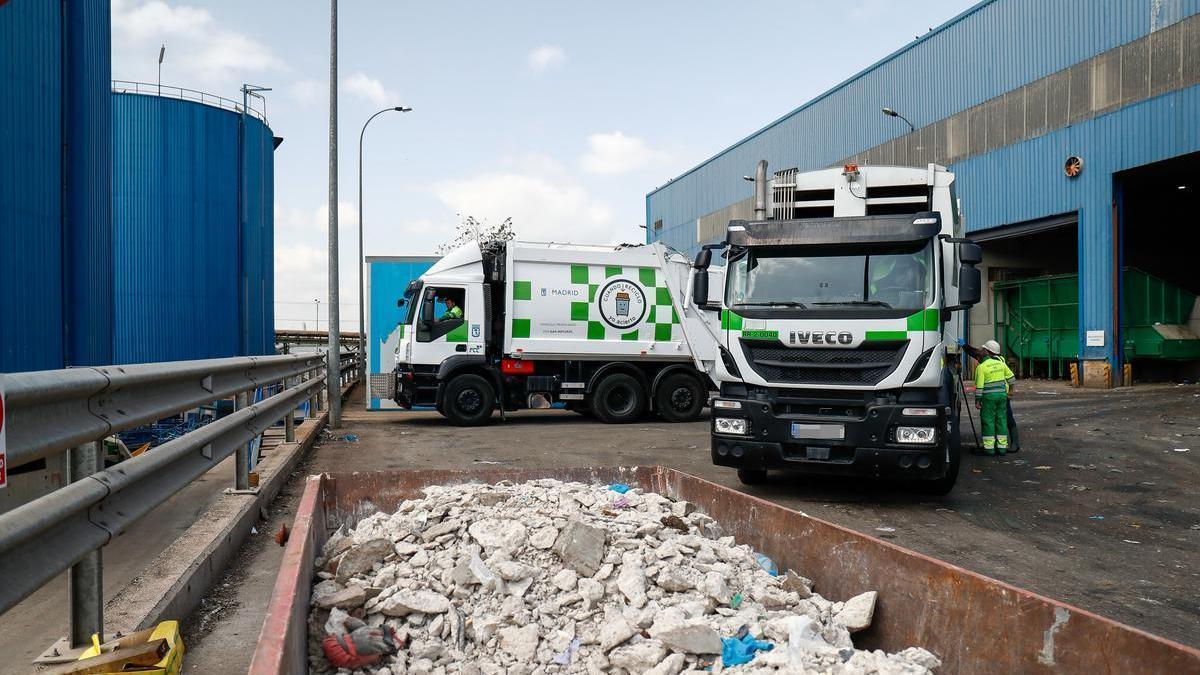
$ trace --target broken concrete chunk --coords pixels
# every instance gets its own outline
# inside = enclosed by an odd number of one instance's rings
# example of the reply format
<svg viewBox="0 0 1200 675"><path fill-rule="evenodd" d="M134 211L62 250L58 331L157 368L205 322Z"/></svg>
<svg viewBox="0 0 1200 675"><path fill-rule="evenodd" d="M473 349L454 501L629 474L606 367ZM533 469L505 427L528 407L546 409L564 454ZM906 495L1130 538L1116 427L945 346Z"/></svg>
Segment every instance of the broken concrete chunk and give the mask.
<svg viewBox="0 0 1200 675"><path fill-rule="evenodd" d="M520 663L528 664L535 658L539 643L538 626L533 624L520 627L510 626L499 630L500 647Z"/></svg>
<svg viewBox="0 0 1200 675"><path fill-rule="evenodd" d="M571 521L561 530L553 546L554 552L558 554L565 565L583 576L592 576L599 570L604 558L606 533L603 529L587 525L578 521Z"/></svg>
<svg viewBox="0 0 1200 675"><path fill-rule="evenodd" d="M382 562L386 556L393 551L393 544L391 540L382 538L368 541L356 546L352 546L343 554L338 563L335 579L344 584L351 578L371 570L375 564Z"/></svg>
<svg viewBox="0 0 1200 675"><path fill-rule="evenodd" d="M548 549L552 547L558 535L558 529L552 526L537 528L529 537L529 541L530 545L537 549Z"/></svg>
<svg viewBox="0 0 1200 675"><path fill-rule="evenodd" d="M843 607L836 614L833 618L835 623L844 627L852 633L866 629L871 623L878 593L874 591L869 591L856 596L845 602Z"/></svg>
<svg viewBox="0 0 1200 675"><path fill-rule="evenodd" d="M420 533L420 537L423 541L428 542L433 540L440 536L457 531L461 526L461 521L457 520L447 520L428 528Z"/></svg>
<svg viewBox="0 0 1200 675"><path fill-rule="evenodd" d="M622 565L617 580L617 587L628 600L631 606L639 609L647 603L646 584L646 576L642 564L641 557L635 553L626 553L623 557Z"/></svg>
<svg viewBox="0 0 1200 675"><path fill-rule="evenodd" d="M340 590L320 596L316 600L317 606L323 608L338 608L346 610L362 606L366 600L366 593L363 587L355 585L351 585Z"/></svg>
<svg viewBox="0 0 1200 675"><path fill-rule="evenodd" d="M667 655L667 647L661 642L657 640L643 640L643 641L622 646L615 649L609 654L609 660L612 665L623 668L632 673L644 673L657 665Z"/></svg>
<svg viewBox="0 0 1200 675"><path fill-rule="evenodd" d="M438 614L448 612L451 607L449 600L445 596L429 591L400 591L388 597L380 605L380 611L387 616L406 616L413 613L430 614Z"/></svg>
<svg viewBox="0 0 1200 675"><path fill-rule="evenodd" d="M659 587L665 590L673 592L682 592L690 590L695 587L695 583L687 572L684 566L669 565L662 569L657 576L656 582Z"/></svg>
<svg viewBox="0 0 1200 675"><path fill-rule="evenodd" d="M602 651L606 652L623 643L636 634L638 630L618 611L608 611L605 616L599 631L599 643Z"/></svg>
<svg viewBox="0 0 1200 675"><path fill-rule="evenodd" d="M682 670L685 664L685 657L683 654L675 653L669 655L661 661L653 668L646 672L646 675L678 675Z"/></svg>
<svg viewBox="0 0 1200 675"><path fill-rule="evenodd" d="M574 590L577 586L578 580L578 576L574 570L565 568L557 574L551 580L555 587L564 592Z"/></svg>
<svg viewBox="0 0 1200 675"><path fill-rule="evenodd" d="M473 522L468 528L469 534L482 546L486 549L496 549L517 550L524 546L526 539L526 527L518 520L489 518Z"/></svg>
<svg viewBox="0 0 1200 675"><path fill-rule="evenodd" d="M703 622L690 622L678 626L655 632L654 636L673 651L691 654L718 654L722 652L722 642L720 636L715 629Z"/></svg>
<svg viewBox="0 0 1200 675"><path fill-rule="evenodd" d="M783 578L781 583L781 587L784 591L796 593L800 599L805 599L811 597L813 582L789 569Z"/></svg>

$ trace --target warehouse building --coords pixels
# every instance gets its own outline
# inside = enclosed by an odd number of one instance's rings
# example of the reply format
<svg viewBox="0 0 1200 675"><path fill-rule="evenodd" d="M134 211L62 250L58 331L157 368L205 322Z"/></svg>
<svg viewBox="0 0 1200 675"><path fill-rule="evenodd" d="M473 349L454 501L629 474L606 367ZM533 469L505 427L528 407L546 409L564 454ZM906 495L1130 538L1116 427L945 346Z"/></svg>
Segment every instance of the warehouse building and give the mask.
<svg viewBox="0 0 1200 675"><path fill-rule="evenodd" d="M1119 384L1126 363L1136 363L1140 373L1193 371L1200 354L1200 312L1195 305L1200 281L1192 260L1200 242L1200 34L1200 0L1108 0L1100 3L1057 0L986 0L647 195L647 236L688 252L722 238L729 219L752 217L751 186L742 180L762 158L775 170L808 170L846 164L945 165L954 172L965 231L984 248L985 300L971 311L969 333L974 344L996 336L1026 373L1066 376L1075 363L1086 385ZM903 117L883 115L885 106Z"/></svg>
<svg viewBox="0 0 1200 675"><path fill-rule="evenodd" d="M252 105L182 88L111 81L110 1L66 2L11 0L0 2L0 89L9 105L0 106L0 373L82 366L152 362L274 353L273 282L273 152L280 141Z"/></svg>

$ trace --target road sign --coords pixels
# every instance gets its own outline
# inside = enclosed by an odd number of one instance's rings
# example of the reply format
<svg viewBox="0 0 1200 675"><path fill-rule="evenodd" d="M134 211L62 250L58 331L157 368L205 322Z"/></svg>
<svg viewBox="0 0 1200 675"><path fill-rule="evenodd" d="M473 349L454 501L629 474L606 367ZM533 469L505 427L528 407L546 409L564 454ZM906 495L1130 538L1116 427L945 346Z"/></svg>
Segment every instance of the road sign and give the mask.
<svg viewBox="0 0 1200 675"><path fill-rule="evenodd" d="M5 488L7 480L6 467L6 437L5 414L5 397L3 380L3 376L0 376L0 489Z"/></svg>

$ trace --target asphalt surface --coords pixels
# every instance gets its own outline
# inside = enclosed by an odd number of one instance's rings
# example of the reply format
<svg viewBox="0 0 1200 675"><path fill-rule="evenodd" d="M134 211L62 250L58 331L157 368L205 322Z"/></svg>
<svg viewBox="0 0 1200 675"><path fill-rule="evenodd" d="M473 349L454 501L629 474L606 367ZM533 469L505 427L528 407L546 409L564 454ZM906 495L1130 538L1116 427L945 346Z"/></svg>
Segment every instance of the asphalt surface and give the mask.
<svg viewBox="0 0 1200 675"><path fill-rule="evenodd" d="M247 669L282 553L271 534L294 516L302 473L387 469L661 464L682 470L1074 605L1173 640L1200 648L1200 523L1200 385L1148 385L1108 391L1077 390L1052 382L1022 382L1014 406L1021 427L1023 450L1004 458L966 456L955 491L941 499L914 494L894 484L772 474L765 485L740 486L733 471L710 464L708 420L670 425L654 419L627 426L609 426L567 411L524 411L482 428L464 429L449 426L435 413L369 412L357 409L352 393L343 428L321 442L271 509L271 517L245 545L226 577L187 624L188 672L241 672Z"/></svg>

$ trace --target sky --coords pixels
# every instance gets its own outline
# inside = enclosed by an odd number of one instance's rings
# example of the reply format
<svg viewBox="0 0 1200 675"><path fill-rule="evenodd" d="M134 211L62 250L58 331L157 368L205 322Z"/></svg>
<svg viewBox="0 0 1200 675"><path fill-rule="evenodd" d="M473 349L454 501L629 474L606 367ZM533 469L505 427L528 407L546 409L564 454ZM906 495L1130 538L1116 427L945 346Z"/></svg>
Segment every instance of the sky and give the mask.
<svg viewBox="0 0 1200 675"><path fill-rule="evenodd" d="M364 122L377 110L403 105L414 111L383 113L366 130L363 157L363 215L366 255L432 255L465 215L494 224L511 217L519 239L583 243L643 242L647 193L970 7L972 0L806 0L745 2L612 0L608 2L420 2L342 0L339 7L338 140L341 326L357 331L358 138ZM282 328L326 328L329 136L329 2L316 0L113 0L113 79L155 82L159 45L167 45L161 81L238 100L243 82L272 88L265 95L270 127L285 140L275 153L275 261L276 326Z"/></svg>

